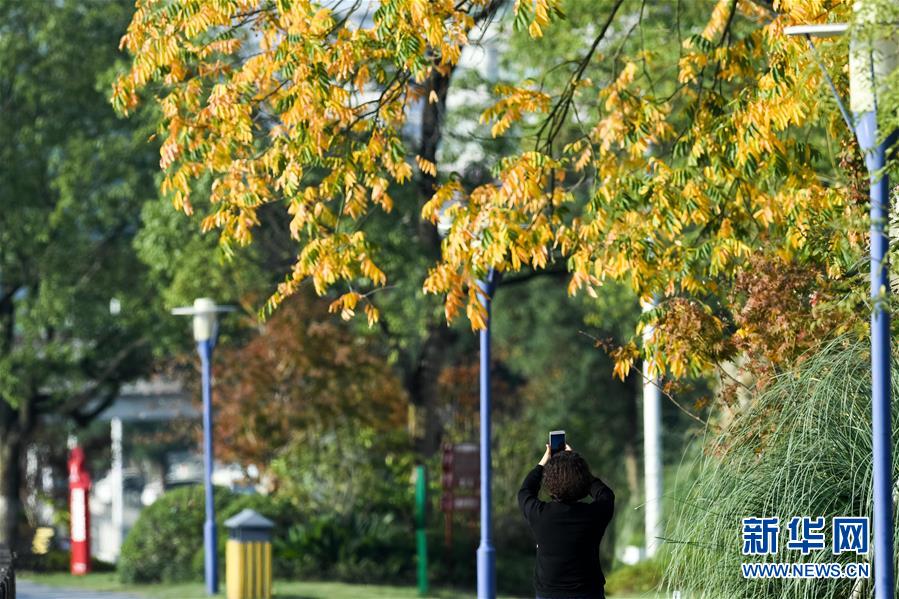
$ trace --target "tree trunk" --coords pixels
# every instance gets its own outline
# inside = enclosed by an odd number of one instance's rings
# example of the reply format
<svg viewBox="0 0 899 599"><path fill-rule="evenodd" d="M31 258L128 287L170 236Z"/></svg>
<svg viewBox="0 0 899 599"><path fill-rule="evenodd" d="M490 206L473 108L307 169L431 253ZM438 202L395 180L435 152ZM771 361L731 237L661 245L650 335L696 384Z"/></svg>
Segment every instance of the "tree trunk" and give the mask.
<svg viewBox="0 0 899 599"><path fill-rule="evenodd" d="M437 165L437 152L442 136L442 126L444 120L447 96L453 71L453 66L444 75L435 67L425 83L420 132L421 136L418 151L420 157ZM423 219L419 219L419 241L426 255L432 260L437 260L440 256L440 238L435 225ZM419 198L419 210L429 201L437 186L437 177L428 173L420 172L418 180Z"/></svg>
<svg viewBox="0 0 899 599"><path fill-rule="evenodd" d="M21 436L15 432L11 433L6 432L0 440L0 543L16 550L23 540L17 538L17 530L22 512L22 506L20 494L21 478L21 461L22 447Z"/></svg>
<svg viewBox="0 0 899 599"><path fill-rule="evenodd" d="M431 456L439 449L444 428L438 409L440 399L439 392L438 378L445 365L447 351L455 341L455 333L444 323L438 320L430 325L420 353L417 366L407 380L407 390L413 405L419 414L418 423L420 429L416 441L416 449L422 456Z"/></svg>
<svg viewBox="0 0 899 599"><path fill-rule="evenodd" d="M29 402L19 398L24 404L18 409L11 405L4 393L0 389L0 544L15 549L17 544L16 531L22 509L20 490L22 478L21 467L21 459L23 446L22 417L30 415ZM13 297L19 286L2 287L2 298L0 298L0 355L8 356L13 349L15 325L15 308Z"/></svg>
<svg viewBox="0 0 899 599"><path fill-rule="evenodd" d="M438 377L446 361L445 355L455 336L440 316L433 314L427 324L427 332L415 366L407 379L407 390L416 413L417 429L416 448L421 455L430 456L439 449L443 428L437 408L439 401ZM442 126L445 114L446 99L452 74L452 67L442 74L435 66L425 83L418 154L422 158L436 164L438 149L442 135ZM436 226L423 219L419 219L418 241L424 255L436 262L440 256L440 239ZM418 178L419 210L432 197L437 184L437 177L421 171Z"/></svg>

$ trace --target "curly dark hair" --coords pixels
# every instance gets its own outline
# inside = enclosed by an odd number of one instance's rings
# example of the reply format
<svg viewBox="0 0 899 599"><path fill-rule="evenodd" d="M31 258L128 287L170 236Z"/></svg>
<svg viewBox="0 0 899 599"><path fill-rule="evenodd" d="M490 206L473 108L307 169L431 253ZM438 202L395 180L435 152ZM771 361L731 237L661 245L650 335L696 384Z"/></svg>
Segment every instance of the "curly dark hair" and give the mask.
<svg viewBox="0 0 899 599"><path fill-rule="evenodd" d="M581 455L573 451L560 451L551 457L547 463L544 470L543 483L546 490L553 499L562 502L572 502L577 501L588 495L593 476L586 461Z"/></svg>

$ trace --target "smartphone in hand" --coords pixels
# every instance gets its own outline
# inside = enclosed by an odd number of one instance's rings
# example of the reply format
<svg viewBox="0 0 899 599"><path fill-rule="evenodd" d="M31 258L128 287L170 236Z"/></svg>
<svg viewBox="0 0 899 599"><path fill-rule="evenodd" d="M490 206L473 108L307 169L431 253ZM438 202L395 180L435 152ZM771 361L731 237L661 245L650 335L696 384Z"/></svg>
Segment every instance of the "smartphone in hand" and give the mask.
<svg viewBox="0 0 899 599"><path fill-rule="evenodd" d="M557 430L549 432L549 442L550 454L553 455L558 452L565 450L566 444L565 430Z"/></svg>

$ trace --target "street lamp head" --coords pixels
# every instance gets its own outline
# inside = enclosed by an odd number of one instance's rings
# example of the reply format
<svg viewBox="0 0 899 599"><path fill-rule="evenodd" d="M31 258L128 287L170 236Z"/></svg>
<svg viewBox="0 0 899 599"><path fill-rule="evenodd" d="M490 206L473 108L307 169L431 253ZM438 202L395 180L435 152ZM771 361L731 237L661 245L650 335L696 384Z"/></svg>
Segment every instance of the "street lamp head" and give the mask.
<svg viewBox="0 0 899 599"><path fill-rule="evenodd" d="M784 28L784 33L788 36L833 37L843 35L848 29L849 25L845 23L829 23L827 24L808 24L789 26Z"/></svg>
<svg viewBox="0 0 899 599"><path fill-rule="evenodd" d="M215 328L217 323L216 303L210 298L196 298L193 305L195 312L193 319L193 327L194 337L197 342L206 341L212 338L215 332Z"/></svg>
<svg viewBox="0 0 899 599"><path fill-rule="evenodd" d="M172 310L172 314L177 315L189 315L193 317L193 330L195 342L204 342L213 338L216 334L217 320L217 314L221 312L229 312L234 310L234 306L216 305L215 301L210 298L196 298L192 307L179 307Z"/></svg>

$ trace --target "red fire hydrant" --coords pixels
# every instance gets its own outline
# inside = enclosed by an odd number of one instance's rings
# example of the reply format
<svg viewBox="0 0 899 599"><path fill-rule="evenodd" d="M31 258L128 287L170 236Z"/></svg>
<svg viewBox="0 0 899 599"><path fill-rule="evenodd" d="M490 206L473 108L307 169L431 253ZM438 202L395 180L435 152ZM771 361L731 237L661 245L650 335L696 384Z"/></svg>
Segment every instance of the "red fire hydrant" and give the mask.
<svg viewBox="0 0 899 599"><path fill-rule="evenodd" d="M70 570L73 575L84 575L90 571L90 527L89 494L91 483L90 476L86 469L84 452L81 447L77 446L71 450L68 462L69 482L70 529L71 547Z"/></svg>

